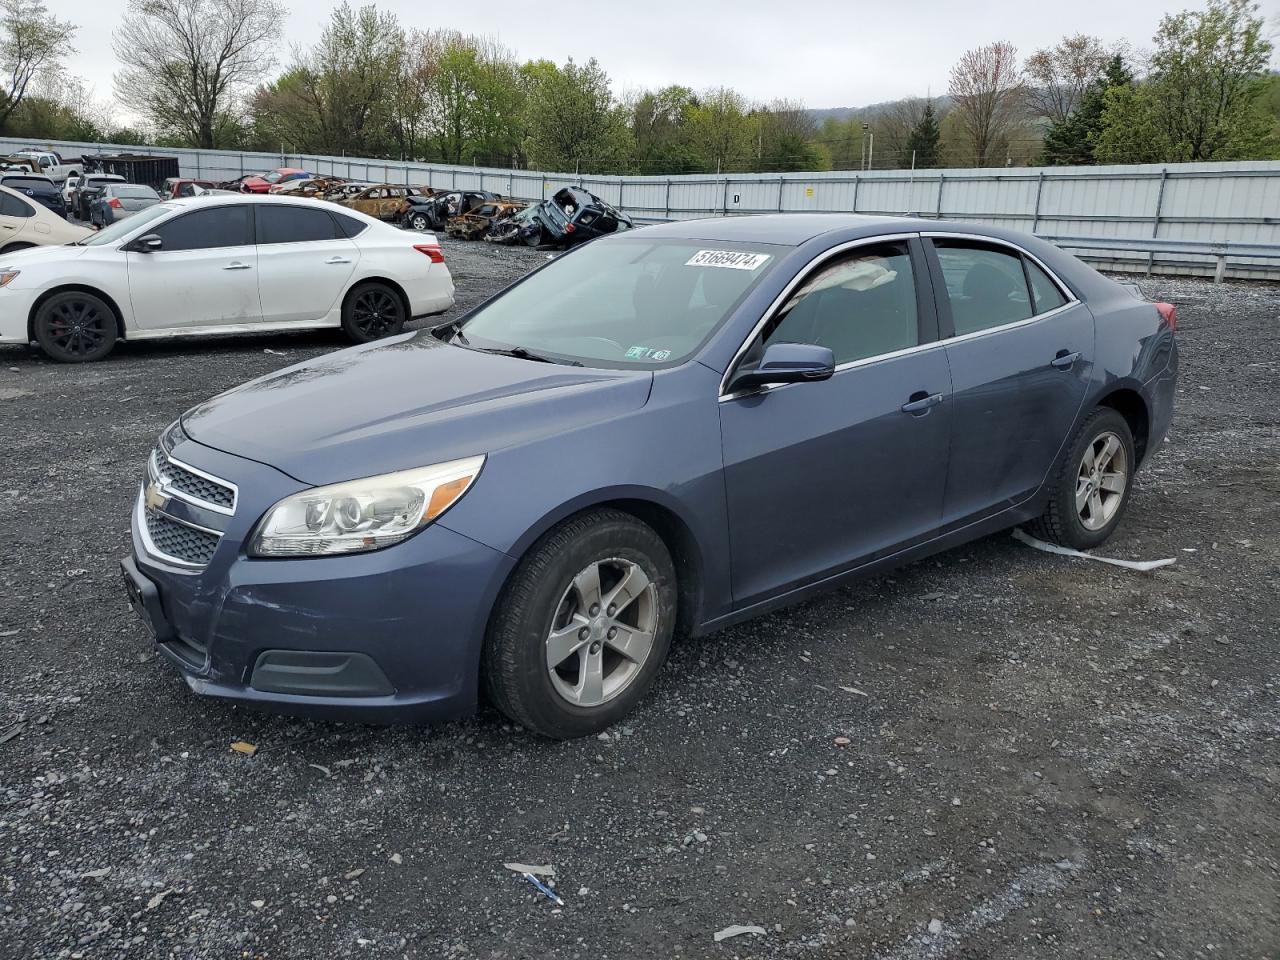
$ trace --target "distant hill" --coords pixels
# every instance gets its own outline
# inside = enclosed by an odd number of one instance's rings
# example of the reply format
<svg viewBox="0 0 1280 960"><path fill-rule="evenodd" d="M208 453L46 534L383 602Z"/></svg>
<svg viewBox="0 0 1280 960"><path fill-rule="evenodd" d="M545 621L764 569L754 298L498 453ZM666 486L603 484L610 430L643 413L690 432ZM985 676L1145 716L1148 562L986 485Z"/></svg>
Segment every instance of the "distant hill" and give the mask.
<svg viewBox="0 0 1280 960"><path fill-rule="evenodd" d="M842 107L811 109L806 111L820 126L829 118L841 121L852 119L871 119L893 104L900 101L894 101L885 101L859 107ZM950 105L950 98L943 96L934 97L935 107L939 112L944 112Z"/></svg>

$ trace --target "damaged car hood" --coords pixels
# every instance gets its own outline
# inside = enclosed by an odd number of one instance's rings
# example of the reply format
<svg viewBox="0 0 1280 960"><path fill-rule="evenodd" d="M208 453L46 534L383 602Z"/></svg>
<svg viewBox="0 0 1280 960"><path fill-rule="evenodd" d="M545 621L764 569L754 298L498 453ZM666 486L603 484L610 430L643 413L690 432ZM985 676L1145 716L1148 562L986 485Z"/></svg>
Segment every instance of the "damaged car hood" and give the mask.
<svg viewBox="0 0 1280 960"><path fill-rule="evenodd" d="M586 369L479 352L445 344L425 331L329 354L253 380L191 409L181 418L188 435L198 443L275 467L305 483L319 485L486 453L626 413L645 404L653 378L651 372Z"/></svg>

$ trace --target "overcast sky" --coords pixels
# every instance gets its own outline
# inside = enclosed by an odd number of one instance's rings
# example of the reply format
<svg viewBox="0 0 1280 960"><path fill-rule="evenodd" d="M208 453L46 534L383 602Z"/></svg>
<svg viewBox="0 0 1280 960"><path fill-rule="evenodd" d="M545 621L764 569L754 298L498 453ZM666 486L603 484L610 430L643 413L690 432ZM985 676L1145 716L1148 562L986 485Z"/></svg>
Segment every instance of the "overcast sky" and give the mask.
<svg viewBox="0 0 1280 960"><path fill-rule="evenodd" d="M1022 0L737 0L730 2L651 0L625 2L497 0L463 3L427 3L420 0L379 0L378 7L394 12L406 28L446 28L498 37L522 59L546 58L561 63L570 57L580 62L595 56L609 73L615 92L680 83L697 89L728 85L754 99L799 98L809 107L860 106L911 95L945 92L949 67L964 50L997 39L1010 40L1023 56L1070 33L1088 32L1108 41L1125 39L1141 48L1148 47L1161 14L1197 5L1196 0L1076 0L1058 5ZM81 25L69 70L89 82L99 100L112 98L112 76L117 67L111 48L111 33L127 6L127 0L45 0L53 14ZM286 62L292 45L308 45L318 38L330 6L309 0L289 4L279 62ZM1276 24L1280 0L1263 0L1262 10Z"/></svg>

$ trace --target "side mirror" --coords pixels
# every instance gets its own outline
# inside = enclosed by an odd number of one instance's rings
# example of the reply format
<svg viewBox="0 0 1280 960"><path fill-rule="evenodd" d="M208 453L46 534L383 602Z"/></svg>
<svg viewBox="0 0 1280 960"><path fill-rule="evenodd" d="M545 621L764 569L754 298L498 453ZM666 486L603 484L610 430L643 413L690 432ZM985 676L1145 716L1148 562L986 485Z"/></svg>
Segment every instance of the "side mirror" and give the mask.
<svg viewBox="0 0 1280 960"><path fill-rule="evenodd" d="M730 393L775 384L814 382L829 379L835 372L834 356L829 348L811 344L797 343L776 343L768 346L758 363L739 369L729 385Z"/></svg>
<svg viewBox="0 0 1280 960"><path fill-rule="evenodd" d="M163 249L163 241L161 237L154 234L150 234L142 237L130 244L129 249L134 252L145 253L151 253Z"/></svg>

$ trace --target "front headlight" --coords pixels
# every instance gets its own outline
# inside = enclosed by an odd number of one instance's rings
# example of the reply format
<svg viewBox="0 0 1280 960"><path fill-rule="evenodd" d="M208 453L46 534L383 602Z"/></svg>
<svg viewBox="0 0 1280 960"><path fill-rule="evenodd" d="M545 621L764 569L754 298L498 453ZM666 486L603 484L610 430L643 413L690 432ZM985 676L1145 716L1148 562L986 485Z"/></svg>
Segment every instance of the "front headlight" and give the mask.
<svg viewBox="0 0 1280 960"><path fill-rule="evenodd" d="M267 512L250 544L250 555L260 557L311 557L371 551L403 541L440 516L468 490L486 461L484 455L471 458L315 488L284 498Z"/></svg>

